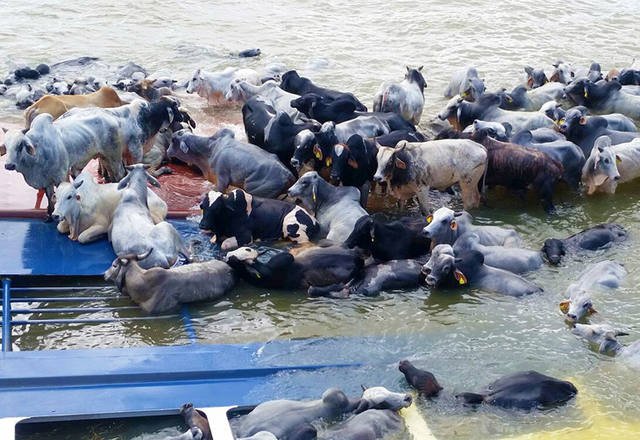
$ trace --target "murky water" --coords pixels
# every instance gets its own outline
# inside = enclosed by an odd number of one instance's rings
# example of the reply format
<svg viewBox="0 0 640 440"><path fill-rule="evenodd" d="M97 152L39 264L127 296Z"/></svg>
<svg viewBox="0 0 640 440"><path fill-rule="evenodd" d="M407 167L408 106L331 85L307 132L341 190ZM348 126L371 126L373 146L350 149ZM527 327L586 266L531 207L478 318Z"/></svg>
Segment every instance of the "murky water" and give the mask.
<svg viewBox="0 0 640 440"><path fill-rule="evenodd" d="M381 81L402 78L405 65L425 65L427 84L424 124L446 103L441 93L452 72L465 65L475 64L491 90L518 84L525 64L547 68L559 58L582 66L598 60L605 69L629 65L637 53L640 10L636 1L567 1L557 4L478 0L473 2L344 1L176 2L30 1L8 0L0 17L0 70L8 70L17 63L55 62L83 55L97 56L112 67L133 60L153 72L163 72L185 80L197 66L213 71L230 65L258 68L276 61L297 69L320 84L351 91L368 104ZM438 291L388 292L377 298L354 298L344 301L306 298L303 293L274 292L242 286L220 303L191 307L198 343L228 343L331 336L373 336L375 341L361 346L373 366L350 375L318 376L314 380L356 391L361 382L382 384L397 389L403 386L394 362L406 357L433 372L450 392L478 389L503 374L522 369L535 369L558 377L575 379L583 395L594 397L612 426L621 421L632 421L640 415L640 382L637 371L618 361L596 354L569 332L556 307L567 287L588 263L610 258L624 263L630 273L621 289L594 293L595 322L611 322L630 330L630 342L640 335L639 259L640 216L639 185L622 185L616 195L587 198L561 189L557 195L558 215L547 217L533 198L518 202L500 192L490 192L490 207L472 212L480 224L509 224L517 229L531 248L539 248L544 238L566 236L599 222L616 221L629 228L631 240L618 248L569 260L560 268L545 267L528 277L545 289L545 293L525 298L509 298L474 290L455 292ZM419 404L438 438L489 438L566 427L587 427L591 422L576 402L554 411L525 415L485 408L478 410L461 409L446 398ZM190 341L178 317L159 321L76 326L29 327L16 333L16 344L25 349L183 344ZM204 130L239 119L239 109L205 109L205 101L189 96L186 101ZM20 122L20 112L0 98L0 122ZM264 389L254 395L256 401L286 395L286 377L277 389ZM256 59L233 59L228 53L252 47L261 47L263 55ZM101 293L116 294L110 288Z"/></svg>

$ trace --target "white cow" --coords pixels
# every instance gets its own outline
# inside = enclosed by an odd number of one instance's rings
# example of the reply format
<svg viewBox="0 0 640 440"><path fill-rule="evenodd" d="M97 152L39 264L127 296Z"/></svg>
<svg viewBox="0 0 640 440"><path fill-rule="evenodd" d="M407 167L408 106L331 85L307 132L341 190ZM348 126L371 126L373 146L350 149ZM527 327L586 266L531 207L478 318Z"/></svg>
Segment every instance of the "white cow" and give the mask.
<svg viewBox="0 0 640 440"><path fill-rule="evenodd" d="M487 151L482 145L467 139L447 139L417 143L412 143L405 141L399 142L395 148L379 146L377 156L378 167L373 179L379 182L388 181L393 196L401 200L407 199L417 195L420 206L424 212L428 212L428 192L430 188L444 190L457 183L460 185L463 204L466 210L480 205L480 194L478 190L478 184L487 167Z"/></svg>
<svg viewBox="0 0 640 440"><path fill-rule="evenodd" d="M230 85L235 81L242 80L254 85L260 85L261 81L257 71L250 69L241 69L232 67L228 67L222 71L216 72L207 72L201 69L197 69L189 79L186 90L190 94L195 92L203 98L207 99L207 104L217 103L221 103L228 93L230 89Z"/></svg>
<svg viewBox="0 0 640 440"><path fill-rule="evenodd" d="M60 233L69 234L69 238L84 243L92 242L109 231L114 212L124 192L118 190L116 182L101 185L97 184L89 173L83 172L72 183L64 182L59 185L56 191L56 200L53 218L60 220L57 228ZM147 201L152 219L155 224L162 222L167 217L167 204L157 195L152 191L147 191Z"/></svg>
<svg viewBox="0 0 640 440"><path fill-rule="evenodd" d="M640 137L629 142L616 145L611 145L611 139L607 136L601 136L596 141L590 155L582 169L582 181L587 188L587 194L591 195L596 192L615 193L618 183L627 182L640 177Z"/></svg>

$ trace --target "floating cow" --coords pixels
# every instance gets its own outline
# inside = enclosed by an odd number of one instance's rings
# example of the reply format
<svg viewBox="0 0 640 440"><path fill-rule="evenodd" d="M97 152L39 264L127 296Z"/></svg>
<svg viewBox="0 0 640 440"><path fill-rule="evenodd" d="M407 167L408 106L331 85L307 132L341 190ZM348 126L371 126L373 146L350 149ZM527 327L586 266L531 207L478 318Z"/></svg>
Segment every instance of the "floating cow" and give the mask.
<svg viewBox="0 0 640 440"><path fill-rule="evenodd" d="M609 260L605 260L588 266L580 275L577 281L573 283L567 288L566 295L569 298L560 303L560 309L565 315L567 320L574 323L591 314L596 313L591 300L591 293L596 286L600 286L610 288L615 288L619 287L627 272L623 266L615 262Z"/></svg>
<svg viewBox="0 0 640 440"><path fill-rule="evenodd" d="M305 243L319 235L319 226L315 218L302 208L288 202L255 197L240 189L235 189L228 196L216 191L210 191L205 197L200 205L203 215L199 228L214 235L210 240L215 243L220 240L222 250L233 249L248 244L257 239L289 239L297 243Z"/></svg>
<svg viewBox="0 0 640 440"><path fill-rule="evenodd" d="M564 239L552 238L545 240L542 250L543 254L551 264L556 265L560 263L562 257L568 252L575 252L579 250L586 250L593 251L610 247L614 244L626 240L627 236L627 232L623 226L613 223L606 223L597 225L572 235Z"/></svg>
<svg viewBox="0 0 640 440"><path fill-rule="evenodd" d="M235 279L233 271L230 266L220 260L213 260L170 268L154 267L146 270L141 267L141 263L154 251L152 247L140 255L132 254L118 256L104 275L105 280L114 282L120 291L127 295L147 313L156 314L170 311L185 303L200 301L209 301L221 298L226 293L235 285Z"/></svg>
<svg viewBox="0 0 640 440"><path fill-rule="evenodd" d="M345 241L345 246L352 248L356 247L369 252L374 259L383 261L398 260L421 257L430 251L430 240L423 235L422 230L427 224L423 219L407 218L390 222L383 222L371 216L364 216L357 221L352 232Z"/></svg>
<svg viewBox="0 0 640 440"><path fill-rule="evenodd" d="M282 251L265 259L254 249L247 247L242 247L230 252L225 256L225 260L236 272L243 279L253 284L261 287L283 289L311 289L312 287L341 286L357 276L363 268L364 263L358 252L335 245L324 247L314 247L306 249L294 256L290 253Z"/></svg>
<svg viewBox="0 0 640 440"><path fill-rule="evenodd" d="M479 238L479 243L486 246L497 246L518 247L522 244L522 240L518 233L513 229L504 228L495 226L473 225L471 216L465 211L456 212L446 207L442 207L427 217L427 221L428 225L423 229L423 234L432 240L432 246L439 244L444 244L453 245L459 237L467 233L475 233Z"/></svg>
<svg viewBox="0 0 640 440"><path fill-rule="evenodd" d="M201 69L195 70L188 82L186 89L187 93L196 93L203 98L205 98L209 104L222 102L230 90L231 83L237 80L243 80L255 85L260 85L261 81L257 72L251 69L241 69L229 67L219 72L207 72Z"/></svg>

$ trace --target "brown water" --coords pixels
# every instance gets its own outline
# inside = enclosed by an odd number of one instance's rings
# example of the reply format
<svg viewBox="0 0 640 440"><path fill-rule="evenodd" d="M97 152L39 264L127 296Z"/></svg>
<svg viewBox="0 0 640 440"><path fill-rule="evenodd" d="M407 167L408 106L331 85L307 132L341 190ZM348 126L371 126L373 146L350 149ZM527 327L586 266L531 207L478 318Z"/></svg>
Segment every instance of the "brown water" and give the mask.
<svg viewBox="0 0 640 440"><path fill-rule="evenodd" d="M556 4L480 0L472 2L361 1L341 2L284 1L244 2L237 1L197 2L107 2L5 1L0 20L0 64L8 70L15 63L53 62L83 55L99 56L106 64L117 65L132 60L152 71L164 72L185 80L197 66L216 71L230 65L259 68L276 61L297 69L320 84L351 91L368 104L382 80L402 78L405 65L423 66L428 84L423 125L446 104L441 94L452 72L468 64L476 65L490 90L519 84L524 64L550 69L551 63L561 58L582 66L598 60L604 69L628 66L637 55L640 9L635 1L598 2L569 0ZM565 289L589 263L611 258L624 264L630 273L620 290L594 293L594 305L599 312L591 322L610 322L631 330L630 342L640 337L640 298L637 290L640 246L639 185L621 185L616 196L587 197L562 190L557 195L558 215L547 217L533 197L521 203L499 192L490 192L490 207L473 211L477 223L513 225L523 236L529 248L539 248L545 237L563 237L600 222L615 221L628 227L630 242L614 249L571 260L558 268L545 267L527 277L544 288L545 293L524 298L509 298L479 291L433 292L421 288L412 292L387 292L376 298L352 298L345 301L306 298L303 293L274 292L245 286L234 290L224 302L191 307L198 343L239 343L286 338L375 335L381 343L363 345L373 359L384 359L359 375L398 390L403 385L393 362L405 356L433 372L448 391L476 390L501 375L521 369L534 369L560 378L575 378L583 395L594 396L613 427L617 420L632 421L640 417L640 381L636 370L616 360L596 354L569 332L557 308ZM568 426L587 427L592 423L575 402L554 411L525 415L485 408L475 411L461 409L445 398L437 402L421 402L423 413L438 438L491 438ZM31 326L18 332L15 339L19 349L68 348L181 344L189 342L179 318L154 322L108 324L85 326ZM205 102L194 96L185 100L205 132L224 122L238 122L238 109L204 109ZM18 123L21 114L7 101L0 99L0 121ZM227 53L252 47L261 47L263 55L256 59L231 59ZM330 384L353 388L352 377L336 378L319 378ZM286 394L286 387L257 394L256 401Z"/></svg>

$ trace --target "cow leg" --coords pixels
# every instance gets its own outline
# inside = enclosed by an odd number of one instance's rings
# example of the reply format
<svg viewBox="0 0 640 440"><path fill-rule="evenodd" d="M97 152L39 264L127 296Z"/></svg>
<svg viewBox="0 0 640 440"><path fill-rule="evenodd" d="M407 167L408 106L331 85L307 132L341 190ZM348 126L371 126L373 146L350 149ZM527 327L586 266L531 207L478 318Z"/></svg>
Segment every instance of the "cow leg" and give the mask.
<svg viewBox="0 0 640 440"><path fill-rule="evenodd" d="M425 186L418 190L417 195L418 202L421 212L425 216L429 214L429 187Z"/></svg>
<svg viewBox="0 0 640 440"><path fill-rule="evenodd" d="M87 243L95 240L101 236L107 233L107 229L104 225L96 224L91 226L81 233L79 235L77 240L81 243Z"/></svg>
<svg viewBox="0 0 640 440"><path fill-rule="evenodd" d="M371 184L370 182L367 182L361 186L360 189L360 203L362 207L366 209L367 205L370 188Z"/></svg>
<svg viewBox="0 0 640 440"><path fill-rule="evenodd" d="M47 197L48 202L47 209L47 217L45 218L45 222L49 222L53 221L52 212L53 214L55 202L54 188L52 185L45 188L45 193Z"/></svg>
<svg viewBox="0 0 640 440"><path fill-rule="evenodd" d="M57 230L61 233L63 234L67 234L71 231L70 230L69 224L66 219L62 219L58 224L57 226Z"/></svg>
<svg viewBox="0 0 640 440"><path fill-rule="evenodd" d="M538 177L534 183L535 188L538 195L542 202L543 207L546 213L551 214L555 212L555 208L552 201L553 195L554 184L550 177L544 175Z"/></svg>
<svg viewBox="0 0 640 440"><path fill-rule="evenodd" d="M45 189L41 188L39 190L38 188L35 205L35 209L39 209L41 205L43 197L44 197L45 193Z"/></svg>

